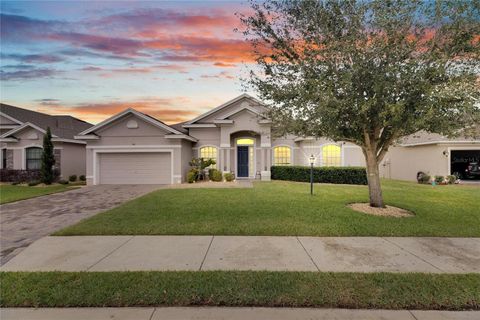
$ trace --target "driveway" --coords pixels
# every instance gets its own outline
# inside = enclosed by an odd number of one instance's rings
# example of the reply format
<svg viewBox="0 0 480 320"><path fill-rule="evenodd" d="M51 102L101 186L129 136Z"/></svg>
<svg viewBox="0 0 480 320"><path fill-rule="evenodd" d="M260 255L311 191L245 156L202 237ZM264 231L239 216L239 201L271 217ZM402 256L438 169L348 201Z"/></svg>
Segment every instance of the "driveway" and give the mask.
<svg viewBox="0 0 480 320"><path fill-rule="evenodd" d="M165 186L157 185L103 185L99 186L88 186L74 190L11 203L0 206L0 265L4 264L33 242L55 231L89 217L117 206L125 202Z"/></svg>

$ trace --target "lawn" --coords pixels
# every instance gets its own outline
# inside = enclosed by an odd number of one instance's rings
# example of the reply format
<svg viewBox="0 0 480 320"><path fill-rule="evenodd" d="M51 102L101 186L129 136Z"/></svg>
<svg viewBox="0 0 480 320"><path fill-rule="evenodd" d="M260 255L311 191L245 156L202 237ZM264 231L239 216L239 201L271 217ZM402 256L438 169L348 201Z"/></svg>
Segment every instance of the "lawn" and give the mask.
<svg viewBox="0 0 480 320"><path fill-rule="evenodd" d="M449 310L480 309L480 274L436 274L354 273L288 272L232 272L209 271L205 272L44 272L23 273L17 272L0 273L0 307L113 307L136 306L244 306L358 308L381 309L444 309Z"/></svg>
<svg viewBox="0 0 480 320"><path fill-rule="evenodd" d="M38 186L28 186L12 185L8 185L2 184L0 187L0 204L3 204L16 201L21 200L27 199L44 195L61 192L68 190L72 190L74 187L66 185L62 185Z"/></svg>
<svg viewBox="0 0 480 320"><path fill-rule="evenodd" d="M371 216L356 212L346 207L347 203L368 201L367 186L316 184L314 197L309 195L309 184L279 181L254 183L254 188L246 189L162 189L138 198L112 210L102 213L59 231L55 235L160 235L164 234L179 235L184 234L197 235L279 235L328 236L438 236L465 237L480 236L480 188L473 186L437 186L423 185L407 182L384 180L383 185L384 196L387 204L407 209L414 212L415 216L408 218L398 218Z"/></svg>

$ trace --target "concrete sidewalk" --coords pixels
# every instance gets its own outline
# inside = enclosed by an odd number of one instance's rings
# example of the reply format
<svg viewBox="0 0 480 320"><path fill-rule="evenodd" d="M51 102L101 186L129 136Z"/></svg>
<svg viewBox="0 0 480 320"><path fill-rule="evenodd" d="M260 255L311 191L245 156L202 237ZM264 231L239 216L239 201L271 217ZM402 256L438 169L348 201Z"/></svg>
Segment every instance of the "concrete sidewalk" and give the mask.
<svg viewBox="0 0 480 320"><path fill-rule="evenodd" d="M332 309L316 309L304 308L300 309L286 308L236 308L214 307L164 307L160 308L59 308L55 309L47 308L34 309L24 308L0 309L1 320L82 320L86 319L93 320L108 320L112 319L123 320L221 320L242 320L246 319L255 320L285 320L289 319L304 320L391 320L469 320L480 319L480 312L472 311L462 311L458 312L446 311L372 310Z"/></svg>
<svg viewBox="0 0 480 320"><path fill-rule="evenodd" d="M480 238L427 238L335 237L278 237L256 236L74 236L70 237L46 237L38 240L0 268L1 271L127 271L154 270L162 271L173 270L251 270L296 271L365 272L420 272L443 273L480 273Z"/></svg>

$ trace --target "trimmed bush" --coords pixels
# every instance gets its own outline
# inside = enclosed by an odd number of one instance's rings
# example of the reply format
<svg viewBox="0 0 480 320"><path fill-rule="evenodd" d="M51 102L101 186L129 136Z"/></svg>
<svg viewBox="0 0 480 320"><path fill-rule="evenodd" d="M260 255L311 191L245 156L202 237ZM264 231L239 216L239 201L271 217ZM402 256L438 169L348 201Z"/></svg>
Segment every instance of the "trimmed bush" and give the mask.
<svg viewBox="0 0 480 320"><path fill-rule="evenodd" d="M444 183L445 179L445 177L444 176L436 175L434 178L436 184L440 184Z"/></svg>
<svg viewBox="0 0 480 320"><path fill-rule="evenodd" d="M72 175L70 176L69 177L69 181L71 182L75 182L77 179L77 175Z"/></svg>
<svg viewBox="0 0 480 320"><path fill-rule="evenodd" d="M84 175L80 175L79 178L80 181L86 181L86 176Z"/></svg>
<svg viewBox="0 0 480 320"><path fill-rule="evenodd" d="M234 175L231 173L225 173L224 175L224 179L228 182L230 182L234 180Z"/></svg>
<svg viewBox="0 0 480 320"><path fill-rule="evenodd" d="M40 184L40 181L32 181L28 183L28 186L36 186Z"/></svg>
<svg viewBox="0 0 480 320"><path fill-rule="evenodd" d="M192 183L196 181L198 174L197 170L195 169L191 169L187 174L187 181L188 183Z"/></svg>
<svg viewBox="0 0 480 320"><path fill-rule="evenodd" d="M423 184L429 184L431 180L431 176L426 173L422 172L419 172L417 175L417 179L418 183Z"/></svg>
<svg viewBox="0 0 480 320"><path fill-rule="evenodd" d="M363 167L313 167L313 181L317 183L351 184L363 185L367 185L367 180L366 169ZM304 182L310 182L310 167L306 166L271 166L271 179L276 180L282 180Z"/></svg>
<svg viewBox="0 0 480 320"><path fill-rule="evenodd" d="M222 175L222 174L219 170L215 169L210 169L209 172L209 176L210 180L217 182L221 182L223 178Z"/></svg>
<svg viewBox="0 0 480 320"><path fill-rule="evenodd" d="M62 179L57 182L60 184L65 185L69 184L69 181L67 180Z"/></svg>
<svg viewBox="0 0 480 320"><path fill-rule="evenodd" d="M454 184L456 182L457 178L455 175L448 175L447 177L446 175L446 179L448 183L449 184Z"/></svg>

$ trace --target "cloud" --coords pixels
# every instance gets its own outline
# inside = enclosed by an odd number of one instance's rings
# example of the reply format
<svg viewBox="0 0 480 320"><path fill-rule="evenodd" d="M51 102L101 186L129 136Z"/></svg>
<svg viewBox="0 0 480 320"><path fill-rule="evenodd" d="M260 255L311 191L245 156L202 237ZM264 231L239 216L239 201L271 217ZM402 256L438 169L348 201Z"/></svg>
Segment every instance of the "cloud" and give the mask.
<svg viewBox="0 0 480 320"><path fill-rule="evenodd" d="M49 105L40 101L38 111L45 112L52 114L68 114L93 122L99 122L128 108L133 108L139 111L147 114L167 123L175 123L184 121L193 118L199 113L192 110L188 110L182 107L187 103L189 103L189 99L182 97L176 97L174 98L146 98L130 101L121 102L117 101L113 101L100 103L87 103L71 105L67 105L53 104Z"/></svg>
<svg viewBox="0 0 480 320"><path fill-rule="evenodd" d="M235 79L235 76L234 76L229 73L225 71L223 71L217 74L209 75L202 75L199 77L206 79Z"/></svg>
<svg viewBox="0 0 480 320"><path fill-rule="evenodd" d="M237 65L232 63L216 62L212 65L219 67L236 67Z"/></svg>
<svg viewBox="0 0 480 320"><path fill-rule="evenodd" d="M65 60L65 58L56 55L44 54L3 54L1 55L2 59L19 61L23 63L52 63L61 62Z"/></svg>
<svg viewBox="0 0 480 320"><path fill-rule="evenodd" d="M30 80L33 80L41 78L50 78L62 72L52 69L31 69L29 70L20 70L8 72L0 71L0 78L4 81Z"/></svg>

